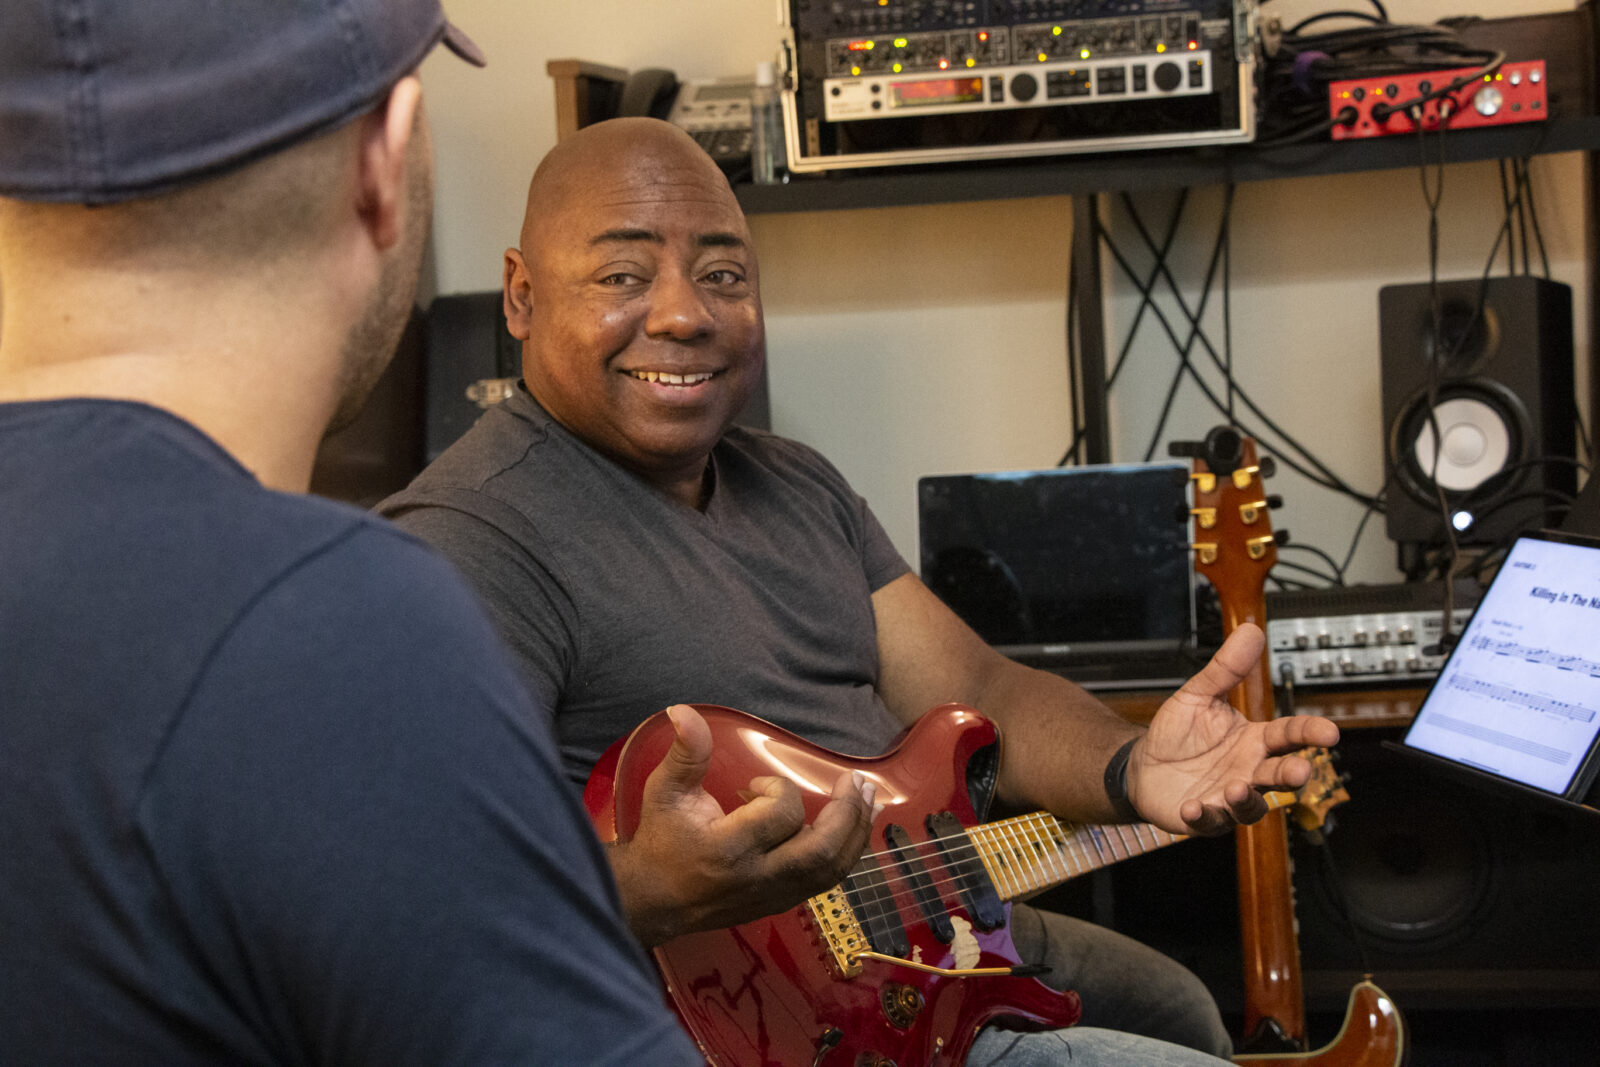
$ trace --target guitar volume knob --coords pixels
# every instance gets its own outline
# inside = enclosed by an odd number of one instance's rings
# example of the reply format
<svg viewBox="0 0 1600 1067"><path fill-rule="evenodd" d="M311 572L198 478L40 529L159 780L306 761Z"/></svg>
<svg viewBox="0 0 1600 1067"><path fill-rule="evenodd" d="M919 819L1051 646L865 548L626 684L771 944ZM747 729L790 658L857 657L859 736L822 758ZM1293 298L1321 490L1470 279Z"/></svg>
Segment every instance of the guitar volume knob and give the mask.
<svg viewBox="0 0 1600 1067"><path fill-rule="evenodd" d="M920 991L913 987L902 983L888 983L880 990L880 999L886 1016L893 1026L903 1030L910 1027L925 1006L925 1001Z"/></svg>

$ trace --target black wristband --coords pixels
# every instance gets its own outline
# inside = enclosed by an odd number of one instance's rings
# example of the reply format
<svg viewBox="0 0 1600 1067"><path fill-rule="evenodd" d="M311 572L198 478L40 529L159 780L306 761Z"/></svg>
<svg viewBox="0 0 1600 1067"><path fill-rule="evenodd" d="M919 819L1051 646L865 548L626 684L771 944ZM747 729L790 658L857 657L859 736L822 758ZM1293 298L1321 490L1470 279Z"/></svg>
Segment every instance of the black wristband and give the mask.
<svg viewBox="0 0 1600 1067"><path fill-rule="evenodd" d="M1139 738L1135 737L1127 741L1115 752L1106 765L1104 775L1104 786L1106 794L1119 818L1126 821L1139 821L1140 815L1129 800L1127 784L1127 767L1132 750Z"/></svg>

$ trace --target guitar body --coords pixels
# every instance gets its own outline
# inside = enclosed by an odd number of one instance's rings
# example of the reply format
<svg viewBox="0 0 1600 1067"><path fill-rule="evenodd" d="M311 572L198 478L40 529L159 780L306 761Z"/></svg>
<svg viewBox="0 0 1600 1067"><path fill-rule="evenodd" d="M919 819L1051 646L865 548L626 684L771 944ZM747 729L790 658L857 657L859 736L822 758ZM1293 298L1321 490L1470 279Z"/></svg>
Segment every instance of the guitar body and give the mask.
<svg viewBox="0 0 1600 1067"><path fill-rule="evenodd" d="M1402 1017L1394 1003L1371 981L1362 981L1352 988L1343 1025L1333 1040L1319 1049L1301 1053L1259 1054L1240 1054L1233 1057L1233 1062L1251 1067L1402 1067L1407 1061L1409 1049Z"/></svg>
<svg viewBox="0 0 1600 1067"><path fill-rule="evenodd" d="M1006 924L984 931L946 886L938 886L948 914L956 918L957 936L949 944L934 935L910 889L886 867L881 888L891 896L910 951L897 954L910 962L864 957L853 977L844 974L808 902L784 913L728 929L685 935L653 952L671 1002L710 1063L726 1067L891 1064L960 1065L980 1027L995 1020L1017 1029L1061 1028L1076 1023L1080 1012L1077 994L1057 992L1034 978L1007 973L942 975L910 964L952 971L1009 969L1020 964ZM749 715L717 706L696 706L712 730L714 755L703 786L728 812L744 803L739 794L754 777L778 774L798 784L810 819L822 808L842 770L856 770L876 782L878 811L867 857L891 847L886 832L898 826L933 860L927 817L947 812L967 827L977 822L966 788L966 766L974 754L998 741L994 725L968 707L946 704L927 713L892 751L874 758L848 757L823 749ZM673 743L673 728L664 713L653 716L606 753L589 778L584 800L603 840L628 840L638 828L643 784Z"/></svg>

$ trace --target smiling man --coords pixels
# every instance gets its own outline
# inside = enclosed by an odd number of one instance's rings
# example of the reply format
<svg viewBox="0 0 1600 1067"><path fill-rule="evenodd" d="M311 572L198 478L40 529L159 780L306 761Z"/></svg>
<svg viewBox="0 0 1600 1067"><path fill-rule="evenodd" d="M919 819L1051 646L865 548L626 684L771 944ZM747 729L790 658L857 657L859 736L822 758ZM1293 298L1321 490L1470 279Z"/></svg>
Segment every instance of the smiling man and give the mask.
<svg viewBox="0 0 1600 1067"><path fill-rule="evenodd" d="M775 776L752 781L749 802L726 813L702 787L714 745L707 723L679 701L734 706L839 753L876 756L928 709L950 699L977 707L1001 726L1005 747L996 785L1001 803L1089 822L1146 819L1177 833L1217 833L1266 813L1259 790L1303 785L1311 767L1292 750L1338 739L1332 722L1305 716L1248 724L1224 699L1263 652L1261 631L1247 625L1140 730L1064 679L1020 666L987 646L913 575L864 501L821 455L797 442L733 424L762 371L765 344L756 258L740 208L720 170L684 131L654 119L619 119L582 129L550 153L533 176L520 246L505 253L504 306L510 331L523 342L524 385L380 510L451 557L485 598L540 706L550 708L567 773L581 784L608 745L669 704L678 739L644 786L641 824L630 840L607 849L631 928L648 945L781 912L838 883L865 850L875 785L842 773L816 819L806 825L796 784ZM1191 973L1145 946L1087 923L1017 905L1010 926L1022 960L1048 970L1048 983L1083 993L1085 1026L1032 1036L985 1030L967 1064L1215 1065L1231 1044L1208 992Z"/></svg>
<svg viewBox="0 0 1600 1067"><path fill-rule="evenodd" d="M589 131L580 143L553 150L539 167L530 188L520 247L506 250L504 271L505 310L511 332L523 342L527 388L556 421L601 452L693 508L701 504L707 455L750 396L761 375L765 344L755 259L742 213L724 181L711 182L667 129L656 124L620 122ZM625 163L596 174L592 152L625 150L634 138L661 149L626 152Z"/></svg>

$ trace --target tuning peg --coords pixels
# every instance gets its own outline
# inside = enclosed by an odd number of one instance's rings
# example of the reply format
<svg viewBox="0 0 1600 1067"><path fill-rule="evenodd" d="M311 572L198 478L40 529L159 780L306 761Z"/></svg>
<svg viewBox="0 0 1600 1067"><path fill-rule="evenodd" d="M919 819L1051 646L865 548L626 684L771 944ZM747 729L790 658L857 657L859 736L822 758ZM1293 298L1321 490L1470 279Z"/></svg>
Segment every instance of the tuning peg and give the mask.
<svg viewBox="0 0 1600 1067"><path fill-rule="evenodd" d="M1283 499L1281 495L1274 494L1270 494L1265 497L1266 504L1269 509L1275 510L1282 507Z"/></svg>
<svg viewBox="0 0 1600 1067"><path fill-rule="evenodd" d="M1259 473L1262 478L1269 478L1275 476L1276 470L1276 464L1274 459L1270 456L1265 456L1258 459L1258 467Z"/></svg>
<svg viewBox="0 0 1600 1067"><path fill-rule="evenodd" d="M1181 503L1174 506L1174 519L1177 523L1186 524L1190 521L1191 511L1187 505Z"/></svg>
<svg viewBox="0 0 1600 1067"><path fill-rule="evenodd" d="M1282 546L1289 543L1290 539L1289 531L1286 529L1278 529L1273 531L1273 539L1278 546Z"/></svg>

